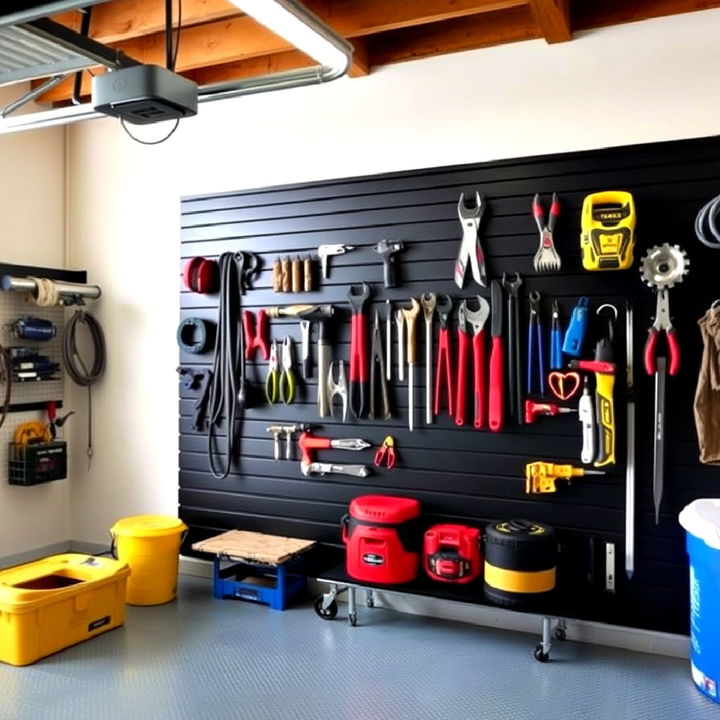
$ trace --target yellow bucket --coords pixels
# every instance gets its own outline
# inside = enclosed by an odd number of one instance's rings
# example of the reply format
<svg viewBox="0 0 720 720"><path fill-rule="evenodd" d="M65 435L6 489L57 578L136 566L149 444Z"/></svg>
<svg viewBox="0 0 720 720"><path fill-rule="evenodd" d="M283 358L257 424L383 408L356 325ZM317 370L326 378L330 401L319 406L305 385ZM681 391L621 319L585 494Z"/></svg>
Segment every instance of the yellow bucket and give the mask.
<svg viewBox="0 0 720 720"><path fill-rule="evenodd" d="M176 517L161 515L139 515L118 520L110 531L117 558L129 565L132 572L127 585L127 603L134 605L156 605L169 602L176 598L180 542L187 528L183 522Z"/></svg>

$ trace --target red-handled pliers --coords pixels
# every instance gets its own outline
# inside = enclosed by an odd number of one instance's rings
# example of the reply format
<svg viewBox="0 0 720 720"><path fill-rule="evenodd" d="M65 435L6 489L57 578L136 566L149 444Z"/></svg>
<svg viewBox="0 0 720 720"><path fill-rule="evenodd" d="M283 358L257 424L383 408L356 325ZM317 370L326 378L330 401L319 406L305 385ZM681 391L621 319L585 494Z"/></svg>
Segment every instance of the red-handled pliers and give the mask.
<svg viewBox="0 0 720 720"><path fill-rule="evenodd" d="M252 312L248 310L243 311L242 318L244 331L245 349L245 356L247 360L252 360L256 349L260 349L264 360L268 360L270 349L268 335L268 317L265 309L260 309L257 315L257 329L255 326L255 318Z"/></svg>
<svg viewBox="0 0 720 720"><path fill-rule="evenodd" d="M450 295L439 295L437 299L437 310L440 324L438 340L435 381L434 406L434 415L439 416L443 384L446 390L449 416L453 417L453 384L450 363L450 337L449 321L453 304Z"/></svg>
<svg viewBox="0 0 720 720"><path fill-rule="evenodd" d="M360 293L355 291L356 286L350 286L348 292L348 299L351 309L351 330L349 404L354 416L358 419L362 418L366 411L368 356L366 341L366 325L364 311L364 306L370 295L370 288L367 283L363 282L360 287Z"/></svg>
<svg viewBox="0 0 720 720"><path fill-rule="evenodd" d="M668 374L673 377L679 371L680 361L680 349L675 330L670 317L669 304L669 294L667 288L659 288L657 292L656 315L653 323L648 330L648 336L644 350L644 363L646 374L653 375L656 371L656 356L658 337L664 331L667 339L668 355Z"/></svg>
<svg viewBox="0 0 720 720"><path fill-rule="evenodd" d="M397 458L394 446L394 438L391 436L386 436L381 447L376 452L374 459L375 466L379 468L384 466L389 470L395 466Z"/></svg>

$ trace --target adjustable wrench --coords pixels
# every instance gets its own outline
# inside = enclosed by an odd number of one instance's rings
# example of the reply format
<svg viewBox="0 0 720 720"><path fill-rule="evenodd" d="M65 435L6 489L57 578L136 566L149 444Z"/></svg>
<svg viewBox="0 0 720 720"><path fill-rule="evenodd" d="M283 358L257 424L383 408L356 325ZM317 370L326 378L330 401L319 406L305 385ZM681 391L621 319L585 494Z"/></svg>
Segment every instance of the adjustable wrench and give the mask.
<svg viewBox="0 0 720 720"><path fill-rule="evenodd" d="M433 337L433 320L435 309L437 302L437 295L434 293L424 293L421 298L421 303L423 308L425 323L425 337L426 341L425 364L426 404L426 424L432 424L433 420L432 395L432 359Z"/></svg>
<svg viewBox="0 0 720 720"><path fill-rule="evenodd" d="M471 325L473 329L474 406L474 428L479 429L485 426L485 410L486 396L485 373L485 340L484 326L490 314L490 306L485 298L477 296L478 310L472 311L467 307L467 300L463 301L465 307L464 311L466 319Z"/></svg>
<svg viewBox="0 0 720 720"><path fill-rule="evenodd" d="M414 427L414 392L416 356L416 322L420 309L420 305L415 298L410 298L411 308L402 310L407 326L407 337L406 341L407 347L408 375L408 426L410 432Z"/></svg>

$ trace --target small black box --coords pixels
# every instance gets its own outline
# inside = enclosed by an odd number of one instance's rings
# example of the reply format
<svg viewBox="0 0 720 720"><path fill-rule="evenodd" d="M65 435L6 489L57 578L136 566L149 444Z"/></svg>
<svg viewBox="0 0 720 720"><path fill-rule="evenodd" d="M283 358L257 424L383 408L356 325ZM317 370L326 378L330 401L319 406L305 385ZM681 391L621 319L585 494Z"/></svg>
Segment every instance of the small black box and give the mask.
<svg viewBox="0 0 720 720"><path fill-rule="evenodd" d="M27 486L67 478L67 446L65 441L57 441L48 443L21 444L9 443L9 484Z"/></svg>
<svg viewBox="0 0 720 720"><path fill-rule="evenodd" d="M133 124L150 124L166 120L179 119L197 114L198 89L196 84L164 68L154 65L138 65L94 76L92 80L92 102L95 111L122 119Z"/></svg>

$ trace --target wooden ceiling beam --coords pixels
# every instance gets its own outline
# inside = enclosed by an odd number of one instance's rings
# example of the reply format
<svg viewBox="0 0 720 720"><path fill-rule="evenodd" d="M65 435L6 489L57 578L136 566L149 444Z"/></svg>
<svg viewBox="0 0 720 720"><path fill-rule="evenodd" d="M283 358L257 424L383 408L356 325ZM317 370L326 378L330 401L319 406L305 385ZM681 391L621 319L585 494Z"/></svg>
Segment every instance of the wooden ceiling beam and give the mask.
<svg viewBox="0 0 720 720"><path fill-rule="evenodd" d="M436 24L403 29L369 38L369 49L372 66L387 64L531 39L542 37L528 6L485 15L452 20Z"/></svg>
<svg viewBox="0 0 720 720"><path fill-rule="evenodd" d="M164 32L165 26L165 5L161 0L115 0L91 7L90 37L100 42L111 44L141 36ZM240 9L228 0L182 0L182 26L186 28L199 24L228 19L242 15ZM56 21L78 30L80 25L81 14L77 11L63 13L53 17ZM175 0L174 15L177 19L177 0Z"/></svg>
<svg viewBox="0 0 720 720"><path fill-rule="evenodd" d="M305 5L320 17L341 35L347 38L352 38L376 34L382 32L474 15L493 12L527 5L527 0L353 0L306 0Z"/></svg>
<svg viewBox="0 0 720 720"><path fill-rule="evenodd" d="M537 23L540 28L545 39L549 44L568 41L572 39L572 35L570 19L570 0L529 0L530 7Z"/></svg>

